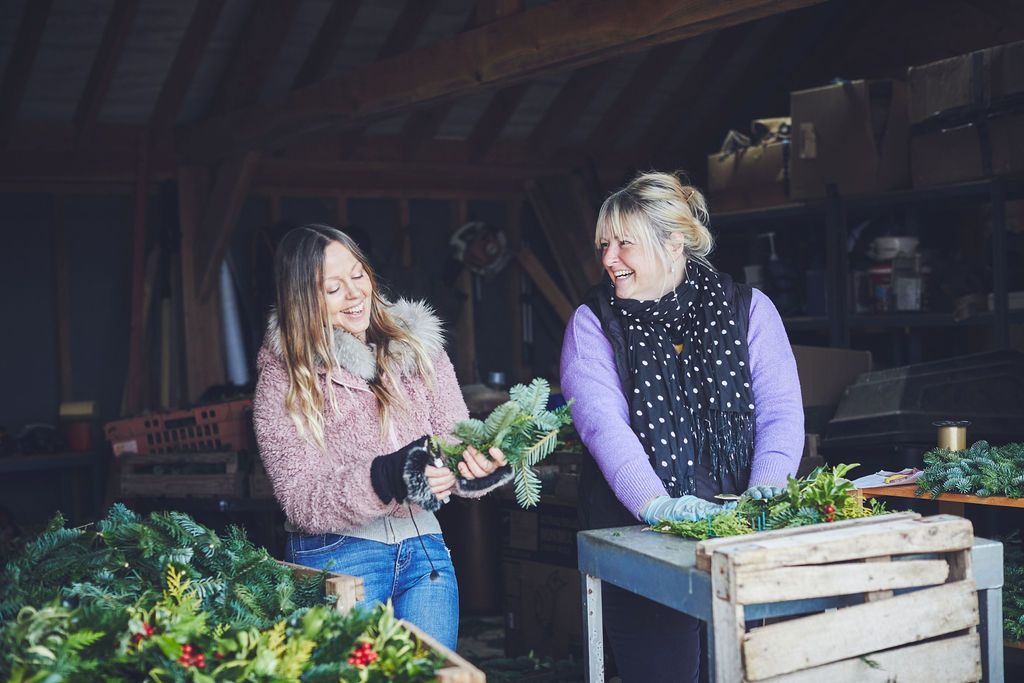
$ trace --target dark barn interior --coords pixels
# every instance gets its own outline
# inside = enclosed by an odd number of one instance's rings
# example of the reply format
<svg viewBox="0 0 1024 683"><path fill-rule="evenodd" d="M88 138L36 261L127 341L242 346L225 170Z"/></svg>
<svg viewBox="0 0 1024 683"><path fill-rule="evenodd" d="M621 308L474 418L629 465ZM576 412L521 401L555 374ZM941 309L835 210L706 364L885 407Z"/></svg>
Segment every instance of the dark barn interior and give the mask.
<svg viewBox="0 0 1024 683"><path fill-rule="evenodd" d="M275 242L291 227L313 222L343 227L364 249L393 296L427 299L445 322L448 350L472 413L485 413L510 385L544 376L556 390L565 321L602 273L592 239L601 200L641 170L681 170L709 196L716 268L763 288L781 312L791 343L836 354L799 358L811 454L832 462L914 466L934 440L931 419L968 418L955 396L940 400L923 418L883 429L877 421L831 424L840 395L862 374L992 352L987 368L964 380L958 396L974 396L976 436L1003 443L1024 440L1020 411L1024 338L1024 48L1024 4L1015 0L210 0L4 0L0 5L0 293L5 331L0 376L0 526L7 538L38 532L58 509L75 525L93 523L117 500L138 510L179 509L214 527L239 523L275 556L281 548L283 515L270 493L251 442L226 488L197 491L173 476L158 494L122 488L129 451L118 453L104 425L174 411L183 414L250 398L272 291ZM563 453L544 472L545 501L538 512L519 511L508 496L454 506L441 518L460 571L465 615L500 616L497 651L581 658L573 479L580 454ZM915 117L911 68L1006 45L1001 71L1019 88L999 101ZM805 167L801 121L812 120L843 149L833 158ZM928 138L987 117L982 143ZM978 525L1019 527L1018 511L968 510ZM889 237L913 238L914 260L874 257ZM558 605L555 614L524 615L525 592L535 589ZM900 268L910 268L914 291L895 288ZM829 86L836 101L798 95ZM869 417L880 402L868 397L861 408ZM1008 668L1020 650L1007 648Z"/></svg>

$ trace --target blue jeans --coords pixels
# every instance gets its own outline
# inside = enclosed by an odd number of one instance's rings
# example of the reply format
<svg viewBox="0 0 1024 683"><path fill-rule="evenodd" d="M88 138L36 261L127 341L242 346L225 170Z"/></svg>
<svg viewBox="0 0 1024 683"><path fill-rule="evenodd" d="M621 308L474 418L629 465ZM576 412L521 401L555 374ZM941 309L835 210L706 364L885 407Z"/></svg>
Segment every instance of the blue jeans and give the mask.
<svg viewBox="0 0 1024 683"><path fill-rule="evenodd" d="M413 623L454 652L456 646L458 627L458 587L449 551L441 534L422 535L423 547L418 538L412 537L394 545L348 536L333 534L310 535L294 532L289 534L285 560L296 564L364 578L365 599L356 605L369 609L390 599L397 617ZM430 581L431 561L440 575L436 581Z"/></svg>

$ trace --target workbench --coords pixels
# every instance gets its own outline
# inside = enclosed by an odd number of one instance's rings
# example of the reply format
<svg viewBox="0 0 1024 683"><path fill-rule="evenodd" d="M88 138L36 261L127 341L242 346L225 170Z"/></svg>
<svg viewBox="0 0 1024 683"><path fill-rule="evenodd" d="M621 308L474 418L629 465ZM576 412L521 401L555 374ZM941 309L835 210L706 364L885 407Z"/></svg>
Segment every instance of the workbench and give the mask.
<svg viewBox="0 0 1024 683"><path fill-rule="evenodd" d="M711 578L709 573L696 568L696 541L661 533L645 531L642 525L578 532L578 569L583 575L583 622L585 631L587 680L593 683L604 682L604 656L601 582L605 581L710 623L712 612ZM1003 558L1002 543L975 537L971 555L979 602L983 680L998 683L1003 681L1002 598ZM811 599L751 606L746 612L747 620L816 612L833 607L842 607L863 602L863 595ZM708 652L714 652L714 631L708 627ZM714 660L709 656L710 679L714 681Z"/></svg>
<svg viewBox="0 0 1024 683"><path fill-rule="evenodd" d="M106 470L109 458L105 452L59 452L55 453L0 458L0 475L8 476L23 474L53 473L53 483L57 488L60 505L74 523L93 520L102 514L105 501ZM84 487L81 480L72 475L77 471L88 471L88 486Z"/></svg>

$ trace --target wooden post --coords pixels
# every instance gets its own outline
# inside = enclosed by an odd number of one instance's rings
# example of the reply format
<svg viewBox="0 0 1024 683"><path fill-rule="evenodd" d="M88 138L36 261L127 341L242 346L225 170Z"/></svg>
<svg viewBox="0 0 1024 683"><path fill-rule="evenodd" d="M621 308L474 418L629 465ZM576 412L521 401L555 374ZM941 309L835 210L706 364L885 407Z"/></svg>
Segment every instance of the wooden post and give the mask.
<svg viewBox="0 0 1024 683"><path fill-rule="evenodd" d="M179 172L179 216L181 227L181 277L186 378L185 399L194 402L208 386L223 383L225 376L219 309L219 298L215 296L208 297L205 301L200 301L197 289L196 264L197 233L202 215L202 200L209 185L209 179L206 169L194 167L180 167Z"/></svg>
<svg viewBox="0 0 1024 683"><path fill-rule="evenodd" d="M456 282L456 288L466 295L457 321L455 325L455 333L457 348L455 367L457 377L461 385L472 384L478 381L476 369L475 336L474 309L472 276L468 269L463 269ZM453 232L463 225L466 221L467 215L467 202L463 199L453 201L451 206Z"/></svg>
<svg viewBox="0 0 1024 683"><path fill-rule="evenodd" d="M129 351L129 360L122 409L122 414L132 414L138 412L141 407L140 391L145 349L144 308L146 304L144 294L146 220L148 198L149 148L149 132L144 132L140 138L138 146L138 156L134 202L131 296L131 321Z"/></svg>

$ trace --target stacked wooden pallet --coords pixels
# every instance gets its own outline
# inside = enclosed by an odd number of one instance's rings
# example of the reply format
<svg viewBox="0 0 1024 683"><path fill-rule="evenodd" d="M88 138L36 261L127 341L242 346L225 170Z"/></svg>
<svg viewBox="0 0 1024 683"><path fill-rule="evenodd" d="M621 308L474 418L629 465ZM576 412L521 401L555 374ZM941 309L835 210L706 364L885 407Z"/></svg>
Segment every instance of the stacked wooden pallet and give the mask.
<svg viewBox="0 0 1024 683"><path fill-rule="evenodd" d="M972 523L947 514L923 518L913 512L761 533L756 535L714 539L697 544L698 566L711 567L715 674L716 682L768 681L792 683L818 681L977 681L982 676L977 593L971 567ZM782 619L748 629L744 609L753 605L839 596L864 596L857 604Z"/></svg>

